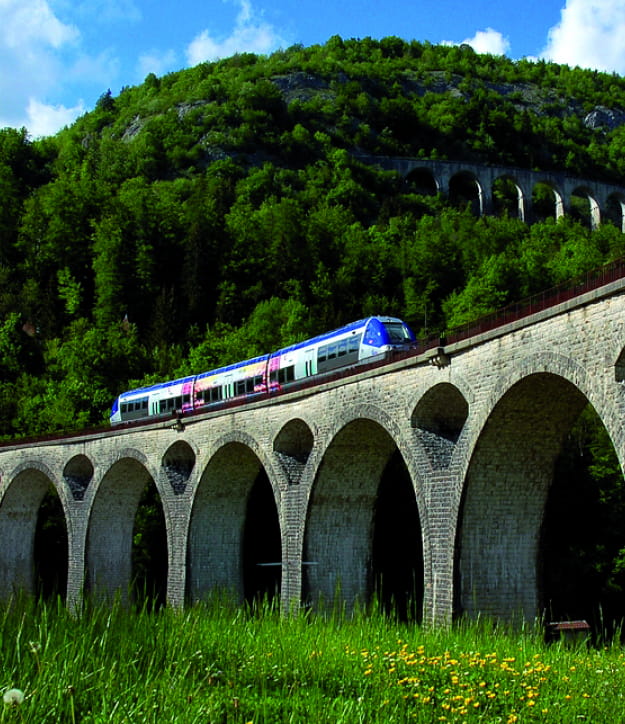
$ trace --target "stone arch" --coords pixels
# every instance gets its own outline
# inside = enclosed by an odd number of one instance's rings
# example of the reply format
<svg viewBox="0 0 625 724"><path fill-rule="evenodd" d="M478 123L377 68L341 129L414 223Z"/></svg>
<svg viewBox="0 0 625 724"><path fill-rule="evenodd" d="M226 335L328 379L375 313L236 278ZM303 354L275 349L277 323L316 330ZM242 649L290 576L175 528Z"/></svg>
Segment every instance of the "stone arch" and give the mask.
<svg viewBox="0 0 625 724"><path fill-rule="evenodd" d="M472 616L478 615L533 620L540 612L538 565L540 531L546 499L552 480L554 460L560 451L563 439L585 406L595 397L584 370L566 358L553 354L544 354L525 360L513 375L501 381L493 396L482 425L475 424L476 433L466 474L456 536L456 610ZM596 408L600 418L605 412Z"/></svg>
<svg viewBox="0 0 625 724"><path fill-rule="evenodd" d="M307 423L299 418L295 418L284 425L274 440L273 449L290 483L294 484L299 482L301 477L304 466L308 460L314 444L314 435Z"/></svg>
<svg viewBox="0 0 625 724"><path fill-rule="evenodd" d="M190 445L184 440L178 440L169 447L162 458L161 466L170 485L175 495L184 494L187 484L196 462L196 456L194 451Z"/></svg>
<svg viewBox="0 0 625 724"><path fill-rule="evenodd" d="M276 497L277 485L269 479L252 437L242 434L233 434L221 440L201 476L192 506L188 543L188 559L187 592L190 600L200 600L214 591L226 590L239 601L254 597L254 584L263 585L269 579L277 585L280 579L281 563L281 534ZM263 523L258 517L259 508L265 516L266 536L261 536L259 529ZM250 509L250 501L255 501L255 509ZM263 560L269 554L273 560Z"/></svg>
<svg viewBox="0 0 625 724"><path fill-rule="evenodd" d="M526 221L526 201L523 190L517 181L512 175L503 174L494 179L491 193L493 201L493 209L496 215L500 215L507 214L512 217L515 217L522 221Z"/></svg>
<svg viewBox="0 0 625 724"><path fill-rule="evenodd" d="M455 205L462 206L469 204L473 213L477 216L482 216L485 212L485 202L483 188L477 176L466 169L455 174L450 179L448 193L450 202Z"/></svg>
<svg viewBox="0 0 625 724"><path fill-rule="evenodd" d="M418 501L420 491L415 496L412 456L406 455L407 449L392 432L396 427L392 420L376 413L378 409L364 405L360 410L360 415L349 414L342 416L342 424L335 429L321 457L309 497L304 545L304 597L315 604L319 601L332 601L337 594L349 609L358 601L365 603L374 590L376 576L374 549L377 521L381 503L380 491L384 475L398 455L405 470L402 474L411 490L408 503L415 506L412 524L413 539L403 557L411 564L418 557L418 586L422 586L425 554L423 548ZM395 533L400 534L407 526L395 526ZM387 424L382 424L376 417L381 418Z"/></svg>
<svg viewBox="0 0 625 724"><path fill-rule="evenodd" d="M86 590L97 598L107 599L118 594L123 601L128 601L132 582L132 549L135 518L142 493L149 483L155 484L154 477L144 464L145 456L133 450L125 450L126 457L122 452L104 475L92 502L87 533L86 562Z"/></svg>
<svg viewBox="0 0 625 724"><path fill-rule="evenodd" d="M405 182L408 192L419 195L428 196L434 196L440 192L440 185L431 169L425 166L419 166L411 170L405 178Z"/></svg>
<svg viewBox="0 0 625 724"><path fill-rule="evenodd" d="M48 467L39 461L30 461L19 465L11 474L8 485L2 496L0 503L0 529L2 533L2 544L0 548L0 600L6 600L18 593L34 594L36 590L35 569L35 536L40 506L51 486L58 492L66 522L67 518L64 507L66 502L62 490Z"/></svg>
<svg viewBox="0 0 625 724"><path fill-rule="evenodd" d="M468 403L458 388L449 383L445 382L434 385L420 399L412 415L411 424L417 431L418 437L425 450L431 465L433 469L441 469L449 467L453 451L468 416Z"/></svg>
<svg viewBox="0 0 625 724"><path fill-rule="evenodd" d="M614 192L607 197L604 212L604 219L614 224L616 228L625 233L625 193L620 193Z"/></svg>
<svg viewBox="0 0 625 724"><path fill-rule="evenodd" d="M533 220L542 220L550 217L557 219L561 218L564 214L564 201L563 196L556 184L548 179L542 179L534 184L532 191L532 214Z"/></svg>
<svg viewBox="0 0 625 724"><path fill-rule="evenodd" d="M599 204L595 198L592 191L587 187L583 186L579 186L572 190L570 201L570 211L572 218L579 221L594 231L600 226L601 220L601 213Z"/></svg>
<svg viewBox="0 0 625 724"><path fill-rule="evenodd" d="M72 494L74 500L83 500L86 491L93 478L94 472L94 467L92 462L85 454L79 454L72 457L66 464L63 470L63 477Z"/></svg>

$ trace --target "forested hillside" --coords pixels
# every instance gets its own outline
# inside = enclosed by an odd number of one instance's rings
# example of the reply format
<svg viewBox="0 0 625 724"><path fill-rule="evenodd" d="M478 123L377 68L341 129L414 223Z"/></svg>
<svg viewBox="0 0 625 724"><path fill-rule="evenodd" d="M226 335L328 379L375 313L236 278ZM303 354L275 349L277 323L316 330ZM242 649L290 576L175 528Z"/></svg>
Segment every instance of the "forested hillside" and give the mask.
<svg viewBox="0 0 625 724"><path fill-rule="evenodd" d="M26 130L0 129L0 438L81 428L106 421L113 398L129 386L203 370L259 353L375 312L402 316L420 335L444 330L625 254L625 235L608 223L595 232L570 217L527 225L504 214L476 219L470 209L416 193L399 176L359 162L359 154L438 158L561 172L625 184L625 79L548 63L476 55L469 46L445 47L391 38L344 41L336 36L322 46L293 47L266 57L245 54L157 78L150 74L141 86L125 88L117 97L105 91L89 113L54 137L32 141ZM623 479L607 436L589 409L573 432L559 466L545 529L547 599L593 606L601 602L609 616L625 614L625 550L620 523L625 513Z"/></svg>
<svg viewBox="0 0 625 724"><path fill-rule="evenodd" d="M609 225L594 233L569 220L528 225L507 217L476 219L467 209L450 207L443 200L412 194L399 176L359 163L356 153L419 156L552 169L618 182L625 171L625 83L620 77L555 65L477 55L468 47L439 47L392 38L343 41L335 36L325 46L293 47L266 57L245 54L157 78L150 74L141 86L125 88L117 97L105 91L90 112L55 137L32 141L26 131L0 130L0 435L10 436L76 428L106 420L111 399L129 384L195 371L256 353L370 313L392 313L407 319L419 333L441 330L623 254L623 236Z"/></svg>

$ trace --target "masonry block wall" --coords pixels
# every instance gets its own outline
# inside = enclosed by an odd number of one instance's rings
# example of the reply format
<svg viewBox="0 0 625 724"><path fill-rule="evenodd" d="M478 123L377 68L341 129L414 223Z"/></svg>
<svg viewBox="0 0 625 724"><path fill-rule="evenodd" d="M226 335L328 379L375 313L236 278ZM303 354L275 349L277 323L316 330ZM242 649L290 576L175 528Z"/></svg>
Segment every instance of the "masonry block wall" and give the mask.
<svg viewBox="0 0 625 724"><path fill-rule="evenodd" d="M423 614L426 623L448 623L455 609L467 614L531 619L542 610L538 577L540 528L556 455L582 407L592 404L612 439L622 465L625 458L625 285L621 281L529 318L449 347L431 365L433 352L267 401L186 420L181 428L163 420L143 427L0 448L0 597L7 598L18 590L34 591L33 544L39 506L50 485L57 491L66 518L68 537L68 605L79 605L85 590L96 596L126 595L130 585L133 523L145 484L155 485L163 505L168 549L167 596L174 607L207 596L213 589L228 589L241 600L256 566L267 565L280 571L282 604L297 605L304 599L315 606L338 595L347 607L369 600L376 575L372 551L378 516L378 493L383 479L392 497L397 468L388 464L399 456L413 488L418 517L402 524L421 531ZM261 474L266 478L262 502L276 514L250 527L250 499ZM403 549L391 526L384 529L388 560L409 560L416 552ZM271 535L280 541L276 549L264 545Z"/></svg>

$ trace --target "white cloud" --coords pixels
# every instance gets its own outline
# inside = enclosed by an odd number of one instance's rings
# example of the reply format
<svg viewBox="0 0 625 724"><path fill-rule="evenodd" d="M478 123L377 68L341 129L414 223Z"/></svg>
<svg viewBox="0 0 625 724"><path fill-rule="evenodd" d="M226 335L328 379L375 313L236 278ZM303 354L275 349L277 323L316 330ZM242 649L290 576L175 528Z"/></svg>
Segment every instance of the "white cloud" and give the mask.
<svg viewBox="0 0 625 724"><path fill-rule="evenodd" d="M189 45L186 52L188 64L192 66L204 61L209 61L230 56L238 52L249 52L265 54L274 50L286 44L271 24L262 21L262 17L256 17L249 0L235 0L239 6L239 12L237 16L234 28L229 36L220 38L212 37L209 30L205 30L197 36Z"/></svg>
<svg viewBox="0 0 625 724"><path fill-rule="evenodd" d="M26 126L30 131L32 118L29 111L29 98L42 98L57 86L63 67L61 55L67 47L75 49L80 34L74 26L61 22L52 11L46 0L0 0L0 114L0 126Z"/></svg>
<svg viewBox="0 0 625 724"><path fill-rule="evenodd" d="M53 13L46 0L0 0L0 39L5 48L24 48L28 50L34 47L51 47L57 49L65 44L76 40L80 34L74 26L62 23Z"/></svg>
<svg viewBox="0 0 625 724"><path fill-rule="evenodd" d="M138 64L138 77L142 82L149 73L153 73L157 76L161 76L172 70L178 62L177 55L172 49L166 52L161 52L155 51L141 55Z"/></svg>
<svg viewBox="0 0 625 724"><path fill-rule="evenodd" d="M117 57L106 50L95 56L82 51L83 36L75 25L62 21L52 9L52 0L0 0L0 126L26 127L33 136L51 135L84 112L83 101L75 100L84 94L75 90L84 84L99 85L104 92L120 71ZM132 0L120 0L110 4L125 9L132 14ZM73 94L73 100L68 104L57 99ZM98 8L103 0L94 0Z"/></svg>
<svg viewBox="0 0 625 724"><path fill-rule="evenodd" d="M554 62L612 72L625 73L625 3L621 0L566 0L566 4L561 13L561 22L550 30L547 45L541 55Z"/></svg>
<svg viewBox="0 0 625 724"><path fill-rule="evenodd" d="M443 45L469 45L478 53L485 53L495 55L506 55L510 49L510 44L508 39L504 37L501 33L491 28L484 30L477 31L473 37L466 39L460 43L449 41L443 41Z"/></svg>
<svg viewBox="0 0 625 724"><path fill-rule="evenodd" d="M85 108L82 101L76 106L72 108L67 108L61 105L53 106L42 103L35 99L31 98L28 105L27 112L28 119L25 125L33 137L39 137L53 135L60 129L70 124L79 116L85 112Z"/></svg>

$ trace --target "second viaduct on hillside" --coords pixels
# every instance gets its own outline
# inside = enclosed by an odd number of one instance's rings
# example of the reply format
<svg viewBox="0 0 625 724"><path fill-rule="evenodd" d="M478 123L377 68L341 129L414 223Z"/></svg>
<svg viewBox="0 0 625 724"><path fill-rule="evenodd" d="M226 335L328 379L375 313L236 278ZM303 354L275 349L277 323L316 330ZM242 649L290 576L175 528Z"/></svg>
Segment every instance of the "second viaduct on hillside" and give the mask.
<svg viewBox="0 0 625 724"><path fill-rule="evenodd" d="M181 424L170 421L47 442L11 446L0 450L0 596L6 598L16 590L34 591L33 551L38 509L51 484L58 493L67 525L67 603L78 604L85 587L95 595L126 594L130 585L133 524L142 492L148 482L155 485L164 510L168 564L167 595L172 606L201 598L216 588L228 588L241 598L257 584L258 573L275 571L284 603L340 596L349 604L370 596L375 576L401 577L396 564L403 561L414 574L426 622L449 622L455 603L468 614L534 618L541 610L539 567L541 523L556 457L564 439L583 407L590 402L608 431L622 465L625 459L625 280L618 280L560 305L473 338L383 367L265 401L183 420Z"/></svg>
<svg viewBox="0 0 625 724"><path fill-rule="evenodd" d="M549 215L556 219L567 213L575 213L592 228L597 228L603 221L610 219L620 230L625 232L625 187L586 179L571 177L562 172L539 172L513 167L482 165L452 161L406 158L382 157L359 155L359 160L389 170L397 171L418 193L429 194L440 193L451 199L460 199L471 202L478 215L495 213L498 205L497 196L510 213L524 221L532 221L543 215ZM550 198L548 203L536 201L536 193L541 187L548 192Z"/></svg>

